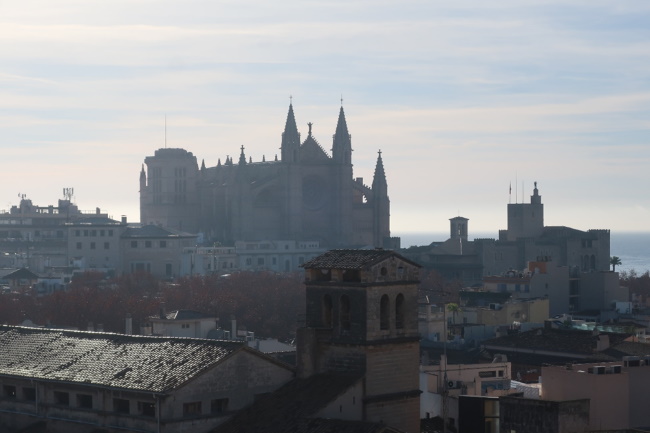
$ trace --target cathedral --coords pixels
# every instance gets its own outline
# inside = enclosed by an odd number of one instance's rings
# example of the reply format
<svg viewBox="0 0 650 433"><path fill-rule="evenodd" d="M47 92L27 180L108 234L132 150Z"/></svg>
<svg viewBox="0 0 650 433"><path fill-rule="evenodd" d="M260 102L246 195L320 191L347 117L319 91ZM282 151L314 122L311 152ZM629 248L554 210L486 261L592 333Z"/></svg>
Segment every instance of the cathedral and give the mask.
<svg viewBox="0 0 650 433"><path fill-rule="evenodd" d="M333 248L363 246L399 248L399 239L390 237L390 205L381 151L378 155L372 185L365 185L362 178L353 178L352 147L343 106L340 110L330 156L313 135L311 122L305 141L301 141L291 103L282 135L280 159L276 154L274 160L253 161L245 156L245 150L242 145L238 160L228 157L214 167L198 166L196 155L183 149L173 148L158 149L153 156L146 157L140 176L140 216L142 224L154 224L191 233L201 233L206 240L231 246L236 241L286 240L307 241L318 241L322 247Z"/></svg>

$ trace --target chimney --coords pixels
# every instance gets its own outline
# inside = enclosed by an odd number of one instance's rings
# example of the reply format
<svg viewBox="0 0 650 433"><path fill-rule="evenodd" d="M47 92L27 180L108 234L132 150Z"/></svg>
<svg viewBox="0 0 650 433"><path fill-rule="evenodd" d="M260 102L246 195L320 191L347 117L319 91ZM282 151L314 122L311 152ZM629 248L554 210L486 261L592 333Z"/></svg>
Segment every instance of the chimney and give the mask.
<svg viewBox="0 0 650 433"><path fill-rule="evenodd" d="M237 338L237 323L234 315L231 315L231 338L232 340L236 340Z"/></svg>
<svg viewBox="0 0 650 433"><path fill-rule="evenodd" d="M132 318L130 313L127 313L125 321L125 334L130 335L132 335L133 334L132 329Z"/></svg>
<svg viewBox="0 0 650 433"><path fill-rule="evenodd" d="M121 220L122 225L126 225L127 223L127 217L126 215L122 215Z"/></svg>

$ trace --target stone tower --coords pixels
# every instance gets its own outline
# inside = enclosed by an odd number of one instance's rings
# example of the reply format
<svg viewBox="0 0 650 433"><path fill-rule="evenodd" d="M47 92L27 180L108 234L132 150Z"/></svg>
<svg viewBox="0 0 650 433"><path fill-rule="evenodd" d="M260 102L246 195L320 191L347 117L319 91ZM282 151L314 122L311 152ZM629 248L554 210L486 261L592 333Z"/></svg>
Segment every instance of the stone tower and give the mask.
<svg viewBox="0 0 650 433"><path fill-rule="evenodd" d="M407 432L419 432L419 343L417 309L417 290L420 266L390 250L376 249L372 250L332 250L304 264L306 275L306 326L298 332L297 362L298 374L302 378L321 373L358 374L363 376L363 415L365 421L382 422Z"/></svg>
<svg viewBox="0 0 650 433"><path fill-rule="evenodd" d="M537 187L537 182L535 182L533 194L530 199L530 203L509 204L507 209L508 217L507 240L513 241L522 238L526 238L537 237L541 235L544 229L543 206Z"/></svg>

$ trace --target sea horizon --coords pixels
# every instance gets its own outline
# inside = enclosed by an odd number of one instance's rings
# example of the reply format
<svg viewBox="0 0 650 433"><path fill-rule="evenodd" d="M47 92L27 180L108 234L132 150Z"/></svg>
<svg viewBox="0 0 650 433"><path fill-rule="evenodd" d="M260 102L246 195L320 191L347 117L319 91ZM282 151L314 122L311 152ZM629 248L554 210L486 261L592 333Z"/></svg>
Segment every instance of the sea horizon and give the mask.
<svg viewBox="0 0 650 433"><path fill-rule="evenodd" d="M619 272L629 272L633 270L640 275L650 270L650 231L645 232L641 231L610 231L610 256L616 256L620 258L622 263L615 268ZM412 246L424 246L429 245L433 242L442 242L449 238L449 231L432 231L430 232L395 232L394 236L401 237L401 248L408 248ZM485 238L492 239L498 239L498 232L478 231L467 236L469 240Z"/></svg>

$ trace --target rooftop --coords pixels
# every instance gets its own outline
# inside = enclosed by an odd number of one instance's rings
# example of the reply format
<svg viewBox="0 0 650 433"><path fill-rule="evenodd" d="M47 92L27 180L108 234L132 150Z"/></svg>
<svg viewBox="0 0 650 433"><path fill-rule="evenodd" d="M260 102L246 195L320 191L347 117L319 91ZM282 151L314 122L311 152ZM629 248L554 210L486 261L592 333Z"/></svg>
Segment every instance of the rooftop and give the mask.
<svg viewBox="0 0 650 433"><path fill-rule="evenodd" d="M235 352L244 349L243 343L239 342L163 337L138 336L104 333L7 326L0 326L0 375L26 377L41 380L52 380L161 393L174 389L218 363Z"/></svg>
<svg viewBox="0 0 650 433"><path fill-rule="evenodd" d="M305 263L301 266L306 269L355 269L361 269L375 264L391 257L396 257L415 266L420 267L417 263L411 261L391 250L378 249L343 249L331 250Z"/></svg>

